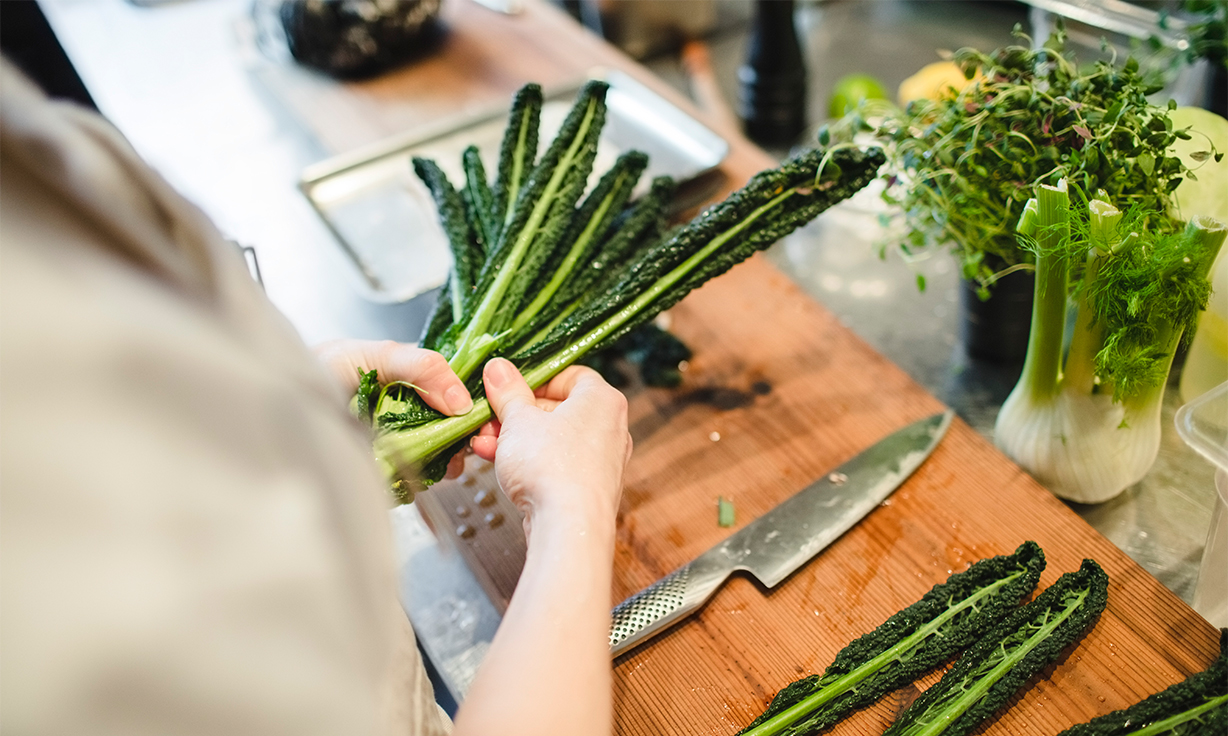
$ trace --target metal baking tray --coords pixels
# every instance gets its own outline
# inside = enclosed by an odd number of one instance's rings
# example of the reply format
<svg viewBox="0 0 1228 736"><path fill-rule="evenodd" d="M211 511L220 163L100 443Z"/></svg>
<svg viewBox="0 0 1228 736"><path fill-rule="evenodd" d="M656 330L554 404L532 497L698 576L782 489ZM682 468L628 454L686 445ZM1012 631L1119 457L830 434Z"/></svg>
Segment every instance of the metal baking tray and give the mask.
<svg viewBox="0 0 1228 736"><path fill-rule="evenodd" d="M506 106L426 129L419 129L310 166L303 173L299 185L355 267L357 288L370 300L386 303L405 301L443 284L452 259L429 192L412 172L412 156L433 158L457 186L463 181L461 154L468 145L478 145L489 173L493 173L505 124ZM648 154L651 161L639 185L645 190L652 177L668 174L683 183L717 167L730 150L724 139L625 73L600 69L589 76L609 82L607 121L601 136L591 185L621 154L634 148ZM541 118L541 147L547 146L565 117L582 82L546 93Z"/></svg>

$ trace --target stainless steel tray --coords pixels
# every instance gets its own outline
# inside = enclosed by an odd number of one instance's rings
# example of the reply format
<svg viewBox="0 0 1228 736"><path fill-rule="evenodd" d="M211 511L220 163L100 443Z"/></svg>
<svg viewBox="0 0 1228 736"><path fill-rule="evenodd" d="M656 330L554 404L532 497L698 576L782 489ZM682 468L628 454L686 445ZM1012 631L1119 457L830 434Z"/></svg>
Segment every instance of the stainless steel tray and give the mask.
<svg viewBox="0 0 1228 736"><path fill-rule="evenodd" d="M305 170L299 185L357 269L357 286L367 298L380 302L402 302L443 284L452 260L429 193L412 171L411 156L432 157L457 186L463 179L460 161L465 146L478 145L489 173L494 170L505 123L506 106L427 129L421 129L315 164ZM591 184L624 152L635 148L649 155L650 163L640 183L644 189L654 176L670 175L682 183L716 167L728 153L727 141L623 72L599 70L589 76L609 82L607 122L601 136ZM544 149L560 126L582 82L547 93L542 112L540 140Z"/></svg>

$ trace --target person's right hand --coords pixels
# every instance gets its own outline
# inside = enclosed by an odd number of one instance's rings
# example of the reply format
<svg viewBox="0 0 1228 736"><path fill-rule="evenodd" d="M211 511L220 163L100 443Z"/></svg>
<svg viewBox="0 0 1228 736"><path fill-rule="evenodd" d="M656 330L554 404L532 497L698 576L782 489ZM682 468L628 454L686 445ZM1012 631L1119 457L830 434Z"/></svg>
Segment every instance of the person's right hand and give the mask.
<svg viewBox="0 0 1228 736"><path fill-rule="evenodd" d="M627 427L627 403L623 394L609 385L593 369L577 366L569 367L534 393L511 362L496 358L486 364L483 376L487 398L499 421L488 424L472 442L474 453L495 463L496 476L506 496L524 513L527 533L534 517L579 514L613 527L622 488L622 475L633 446Z"/></svg>

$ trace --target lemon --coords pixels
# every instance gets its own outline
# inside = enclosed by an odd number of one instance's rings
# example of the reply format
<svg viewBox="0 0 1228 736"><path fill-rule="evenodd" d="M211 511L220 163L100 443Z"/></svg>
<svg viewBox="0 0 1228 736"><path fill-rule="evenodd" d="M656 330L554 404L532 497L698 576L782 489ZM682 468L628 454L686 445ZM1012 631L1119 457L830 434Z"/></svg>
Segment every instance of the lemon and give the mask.
<svg viewBox="0 0 1228 736"><path fill-rule="evenodd" d="M1173 146L1173 152L1194 172L1197 180L1185 178L1173 193L1182 220L1187 221L1198 214L1208 216L1228 223L1228 157L1217 163L1209 156L1202 162L1195 160L1194 155L1199 152L1209 152L1213 144L1219 153L1228 153L1228 120L1210 111L1194 107L1180 107L1169 113L1174 129L1190 128L1191 140L1178 139Z"/></svg>
<svg viewBox="0 0 1228 736"><path fill-rule="evenodd" d="M835 85L829 98L829 117L837 118L842 116L849 111L856 108L862 101L870 99L888 99L887 93L882 83L872 76L862 73L853 73L840 78Z"/></svg>
<svg viewBox="0 0 1228 736"><path fill-rule="evenodd" d="M952 96L951 90L962 90L969 82L956 64L950 61L940 61L926 65L902 82L898 90L899 105L904 106L911 101L921 99L936 100L944 96Z"/></svg>

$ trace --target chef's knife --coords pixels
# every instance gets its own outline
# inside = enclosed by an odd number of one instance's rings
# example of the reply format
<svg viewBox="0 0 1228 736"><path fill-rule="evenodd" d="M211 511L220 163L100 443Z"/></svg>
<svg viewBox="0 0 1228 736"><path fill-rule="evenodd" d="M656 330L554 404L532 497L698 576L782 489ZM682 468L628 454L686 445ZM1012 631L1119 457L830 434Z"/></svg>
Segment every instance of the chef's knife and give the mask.
<svg viewBox="0 0 1228 736"><path fill-rule="evenodd" d="M749 572L771 589L878 506L927 459L948 429L953 413L948 411L914 423L890 435L783 502L696 559L626 599L614 609L609 641L613 657L647 640L702 607L733 571Z"/></svg>

